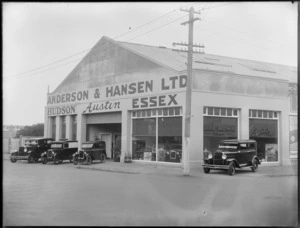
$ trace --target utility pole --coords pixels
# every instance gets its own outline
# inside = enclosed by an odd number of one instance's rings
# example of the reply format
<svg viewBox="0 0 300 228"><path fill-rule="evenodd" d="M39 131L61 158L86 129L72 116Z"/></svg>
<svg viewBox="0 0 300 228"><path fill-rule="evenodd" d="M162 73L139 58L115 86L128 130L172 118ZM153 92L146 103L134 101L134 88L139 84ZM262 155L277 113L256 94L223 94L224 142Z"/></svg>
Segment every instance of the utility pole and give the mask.
<svg viewBox="0 0 300 228"><path fill-rule="evenodd" d="M189 176L190 168L189 160L190 150L190 132L191 112L191 108L192 86L192 78L193 72L192 72L193 50L193 25L194 21L199 20L201 19L199 18L194 18L194 13L200 14L200 12L195 12L193 7L192 7L188 10L181 9L181 11L189 12L189 21L181 23L183 24L181 25L189 24L188 44L179 44L181 45L188 46L188 50L187 71L187 82L186 95L185 116L185 129L184 133L185 143L185 150L183 156L183 175L185 176ZM176 45L178 43L173 43L173 45L175 44Z"/></svg>

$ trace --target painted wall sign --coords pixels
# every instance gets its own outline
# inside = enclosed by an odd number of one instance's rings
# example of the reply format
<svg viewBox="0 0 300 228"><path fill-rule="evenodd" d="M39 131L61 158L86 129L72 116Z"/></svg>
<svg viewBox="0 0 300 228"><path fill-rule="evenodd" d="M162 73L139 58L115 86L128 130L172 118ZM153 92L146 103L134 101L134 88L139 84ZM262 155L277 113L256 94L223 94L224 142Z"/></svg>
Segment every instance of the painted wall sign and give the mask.
<svg viewBox="0 0 300 228"><path fill-rule="evenodd" d="M164 95L148 97L138 98L132 99L132 108L135 109L141 108L156 107L175 106L179 105L176 99L177 94L167 94L169 95Z"/></svg>
<svg viewBox="0 0 300 228"><path fill-rule="evenodd" d="M49 107L47 111L48 112L48 116L66 115L76 114L75 105L70 105L68 106L53 107Z"/></svg>
<svg viewBox="0 0 300 228"><path fill-rule="evenodd" d="M58 94L54 95L50 95L48 96L48 100L47 104L53 104L66 103L80 101L85 100L89 100L89 91L87 90L83 90L85 91L80 91L69 93Z"/></svg>
<svg viewBox="0 0 300 228"><path fill-rule="evenodd" d="M237 118L231 118L215 117L211 117L205 116L204 119L204 136L225 136L236 137L237 135Z"/></svg>
<svg viewBox="0 0 300 228"><path fill-rule="evenodd" d="M120 110L120 103L119 101L115 102L105 101L104 102L96 103L92 103L92 102L88 104L86 108L84 109L83 114L95 113L99 112L108 111L115 111Z"/></svg>
<svg viewBox="0 0 300 228"><path fill-rule="evenodd" d="M128 94L131 95L138 93L142 93L151 92L153 91L153 80L149 81L145 81L135 82L128 84L118 85L110 86L106 87L106 96L107 98L110 97L128 95Z"/></svg>
<svg viewBox="0 0 300 228"><path fill-rule="evenodd" d="M105 100L109 98L119 97L123 97L137 95L164 92L169 92L167 91L177 90L177 91L186 87L187 75L180 75L178 76L174 76L163 78L156 80L147 80L128 83L112 85L105 86L100 88L91 88L84 90L55 94L49 94L47 100L47 104L48 106L66 103L75 103L90 102L102 100Z"/></svg>
<svg viewBox="0 0 300 228"><path fill-rule="evenodd" d="M250 130L249 135L251 138L255 138L259 137L266 138L273 138L277 137L277 120L273 120L257 119L250 119L249 122L249 126Z"/></svg>

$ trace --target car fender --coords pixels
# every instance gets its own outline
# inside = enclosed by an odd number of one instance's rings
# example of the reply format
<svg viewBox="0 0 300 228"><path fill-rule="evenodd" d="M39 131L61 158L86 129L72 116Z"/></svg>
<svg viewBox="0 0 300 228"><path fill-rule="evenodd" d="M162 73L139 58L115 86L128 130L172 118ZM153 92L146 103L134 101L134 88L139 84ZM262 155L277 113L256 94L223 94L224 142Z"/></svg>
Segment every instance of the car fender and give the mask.
<svg viewBox="0 0 300 228"><path fill-rule="evenodd" d="M257 156L254 156L252 160L252 165L255 159L258 161L258 164L262 164L261 163Z"/></svg>
<svg viewBox="0 0 300 228"><path fill-rule="evenodd" d="M230 158L225 160L229 163L232 162L234 162L235 166L239 168L240 168L240 166L236 159L234 158Z"/></svg>

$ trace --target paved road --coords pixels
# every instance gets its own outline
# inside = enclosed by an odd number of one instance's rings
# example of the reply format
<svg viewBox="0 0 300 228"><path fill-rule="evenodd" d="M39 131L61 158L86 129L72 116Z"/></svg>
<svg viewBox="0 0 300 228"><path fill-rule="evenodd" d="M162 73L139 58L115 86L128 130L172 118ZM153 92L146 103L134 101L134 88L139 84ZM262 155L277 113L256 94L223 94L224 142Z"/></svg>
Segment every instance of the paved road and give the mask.
<svg viewBox="0 0 300 228"><path fill-rule="evenodd" d="M268 177L249 172L242 173L233 177L221 172L213 172L208 175L185 177L181 175L166 175L129 174L80 169L76 169L73 165L67 162L57 166L52 164L42 165L41 163L31 164L20 161L14 164L4 159L3 164L3 191L4 195L3 210L3 225L18 226L103 226L107 225L114 226L196 226L296 226L298 221L297 177Z"/></svg>

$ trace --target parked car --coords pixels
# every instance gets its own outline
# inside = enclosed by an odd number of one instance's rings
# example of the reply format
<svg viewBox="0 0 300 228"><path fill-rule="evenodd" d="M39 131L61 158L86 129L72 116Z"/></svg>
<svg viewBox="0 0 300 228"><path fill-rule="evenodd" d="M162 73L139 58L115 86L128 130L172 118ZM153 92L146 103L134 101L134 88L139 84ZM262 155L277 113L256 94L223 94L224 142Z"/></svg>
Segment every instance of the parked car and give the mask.
<svg viewBox="0 0 300 228"><path fill-rule="evenodd" d="M95 160L100 160L101 163L105 161L106 157L106 145L104 141L90 141L92 142L88 142L82 143L82 150L76 151L73 155L73 164L76 165L79 163L83 163L84 162L89 165Z"/></svg>
<svg viewBox="0 0 300 228"><path fill-rule="evenodd" d="M244 140L233 139L229 140L224 140L219 143L218 148L215 152L204 151L203 157L204 161L203 168L205 173L209 173L211 169L215 169L228 170L228 175L234 175L236 168L240 168L249 167L254 172L256 171L260 162L257 156L257 144L255 140Z"/></svg>
<svg viewBox="0 0 300 228"><path fill-rule="evenodd" d="M40 157L41 159L41 154L46 151L50 148L50 144L55 140L51 138L32 138L30 139L25 139L25 146L21 146L18 150L15 150L12 154L11 152L10 160L13 164L14 163L18 160L26 160L30 163L37 162Z"/></svg>
<svg viewBox="0 0 300 228"><path fill-rule="evenodd" d="M51 143L50 149L49 149L41 155L41 159L43 164L45 164L49 161L53 161L55 165L63 162L63 160L70 160L68 161L72 162L72 158L73 153L77 151L78 149L78 142L76 141L55 141Z"/></svg>

